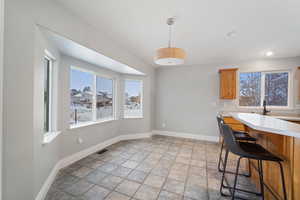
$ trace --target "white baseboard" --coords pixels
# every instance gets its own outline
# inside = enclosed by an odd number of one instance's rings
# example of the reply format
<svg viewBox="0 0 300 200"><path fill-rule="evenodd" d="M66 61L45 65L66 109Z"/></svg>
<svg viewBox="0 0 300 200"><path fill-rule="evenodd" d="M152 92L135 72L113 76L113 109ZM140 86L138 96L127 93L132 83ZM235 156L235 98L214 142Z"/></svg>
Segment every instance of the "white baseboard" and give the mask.
<svg viewBox="0 0 300 200"><path fill-rule="evenodd" d="M59 161L60 168L63 168L68 166L83 158L88 156L107 147L120 141L121 141L121 136L118 136L111 139L105 141L96 145L90 147L74 154L66 157Z"/></svg>
<svg viewBox="0 0 300 200"><path fill-rule="evenodd" d="M60 165L61 164L57 163L52 170L50 174L44 183L41 189L37 195L35 199L36 200L44 200L46 196L46 195L55 179L55 178L57 174L61 168L60 169Z"/></svg>
<svg viewBox="0 0 300 200"><path fill-rule="evenodd" d="M131 134L124 135L120 136L120 140L133 140L137 139L150 138L152 136L152 132L147 132L147 133Z"/></svg>
<svg viewBox="0 0 300 200"><path fill-rule="evenodd" d="M164 131L158 130L154 130L152 131L153 135L159 135L168 136L184 138L194 139L198 140L202 140L212 142L217 142L219 141L219 137L217 136L211 136L196 134L187 133L177 132Z"/></svg>
<svg viewBox="0 0 300 200"><path fill-rule="evenodd" d="M147 133L145 133L131 134L118 136L105 141L99 144L93 146L81 151L74 154L66 157L59 161L52 170L50 174L44 183L41 189L35 199L36 200L44 200L56 176L59 171L59 170L72 164L79 160L105 148L120 141L125 140L130 140L137 139L148 138L152 136L151 132Z"/></svg>

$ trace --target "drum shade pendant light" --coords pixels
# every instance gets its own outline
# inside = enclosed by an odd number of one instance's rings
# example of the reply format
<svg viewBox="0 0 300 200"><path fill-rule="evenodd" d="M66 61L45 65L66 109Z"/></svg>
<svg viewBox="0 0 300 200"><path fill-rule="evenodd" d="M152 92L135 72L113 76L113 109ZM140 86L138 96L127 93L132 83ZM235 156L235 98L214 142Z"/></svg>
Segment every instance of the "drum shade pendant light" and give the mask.
<svg viewBox="0 0 300 200"><path fill-rule="evenodd" d="M157 50L156 58L155 59L155 63L159 65L170 66L180 65L183 64L186 56L186 54L184 50L180 48L171 47L172 31L172 25L174 24L175 20L174 18L168 18L167 20L167 24L169 27L169 38L168 47L166 48L161 48Z"/></svg>

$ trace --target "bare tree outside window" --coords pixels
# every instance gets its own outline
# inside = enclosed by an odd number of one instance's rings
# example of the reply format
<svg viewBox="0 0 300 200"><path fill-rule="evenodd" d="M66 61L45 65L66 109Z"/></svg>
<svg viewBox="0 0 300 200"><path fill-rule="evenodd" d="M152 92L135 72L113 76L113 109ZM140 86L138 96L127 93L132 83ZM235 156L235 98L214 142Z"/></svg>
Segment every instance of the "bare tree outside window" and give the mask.
<svg viewBox="0 0 300 200"><path fill-rule="evenodd" d="M261 73L259 72L253 72L249 73L240 73L240 78L239 76L240 81L239 90L239 105L242 106L260 106L261 102Z"/></svg>
<svg viewBox="0 0 300 200"><path fill-rule="evenodd" d="M239 106L251 106L255 107L262 106L263 100L266 100L268 106L288 106L288 98L289 76L289 72L249 72L245 73L240 73L239 80ZM264 94L260 93L264 90Z"/></svg>
<svg viewBox="0 0 300 200"><path fill-rule="evenodd" d="M265 99L267 103L267 105L274 106L287 106L288 104L288 83L289 79L288 76L288 72L283 72L281 73L267 73L265 76Z"/></svg>

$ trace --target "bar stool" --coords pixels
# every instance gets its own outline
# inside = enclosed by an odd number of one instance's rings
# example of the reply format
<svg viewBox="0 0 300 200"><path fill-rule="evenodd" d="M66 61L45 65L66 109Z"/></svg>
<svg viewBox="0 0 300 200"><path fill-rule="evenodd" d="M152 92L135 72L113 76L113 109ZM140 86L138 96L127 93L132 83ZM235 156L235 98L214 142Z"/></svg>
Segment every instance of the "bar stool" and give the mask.
<svg viewBox="0 0 300 200"><path fill-rule="evenodd" d="M236 197L235 194L236 190L258 195L262 196L262 199L264 199L264 192L263 171L263 161L269 161L278 163L280 168L282 184L283 190L284 200L287 200L287 197L285 184L284 173L282 165L283 160L278 157L274 155L258 144L253 143L241 142L237 141L235 137L233 132L229 126L225 124L221 124L224 138L224 142L226 150L224 165L224 171L222 175L221 187L220 188L220 193L224 196L223 188L228 188L230 192L232 200ZM237 183L238 174L240 165L241 158L253 159L258 161L258 171L260 183L260 193L256 193L251 191L244 190L236 187ZM229 151L230 152L238 156L239 156L237 163L233 187L224 185L224 182Z"/></svg>
<svg viewBox="0 0 300 200"><path fill-rule="evenodd" d="M235 135L236 140L240 141L255 142L256 142L256 138L250 136L248 133L239 131L233 131L234 137ZM221 150L219 155L218 164L218 168L219 172L223 172L224 170L224 162L222 158L223 151L224 145L224 140L223 138L221 145ZM221 124L225 124L224 120L223 119L219 114L217 117L217 119L220 135L224 138L222 130ZM247 174L238 174L240 175L247 176L245 177L250 177L251 176L250 159L249 162L249 169L248 167L249 173ZM226 173L229 173L234 174L234 172L226 171ZM221 169L221 162L223 167Z"/></svg>

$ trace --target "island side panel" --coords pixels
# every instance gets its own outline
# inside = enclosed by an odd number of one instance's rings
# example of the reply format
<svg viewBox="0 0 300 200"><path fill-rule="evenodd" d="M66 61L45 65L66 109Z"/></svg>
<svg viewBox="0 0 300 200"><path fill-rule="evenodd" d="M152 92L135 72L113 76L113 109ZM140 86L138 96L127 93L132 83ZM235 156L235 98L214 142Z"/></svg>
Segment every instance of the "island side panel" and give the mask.
<svg viewBox="0 0 300 200"><path fill-rule="evenodd" d="M288 199L300 199L300 196L296 196L293 194L294 180L293 174L294 162L294 138L292 137L286 136L270 133L259 131L246 127L250 134L258 139L257 143L261 145L269 151L276 155L280 157L284 160L283 164L285 176L285 183L287 191ZM268 188L269 189L265 188L265 199L270 200L274 199L272 193L281 199L283 199L283 196L279 165L274 162L265 161L263 165L264 175L264 181ZM252 168L253 174L251 178L259 189L259 179L255 169ZM252 162L257 168L257 162Z"/></svg>
<svg viewBox="0 0 300 200"><path fill-rule="evenodd" d="M294 165L293 170L294 168L293 175L293 184L294 182L293 189L294 199L300 199L300 139L298 138L294 138Z"/></svg>

